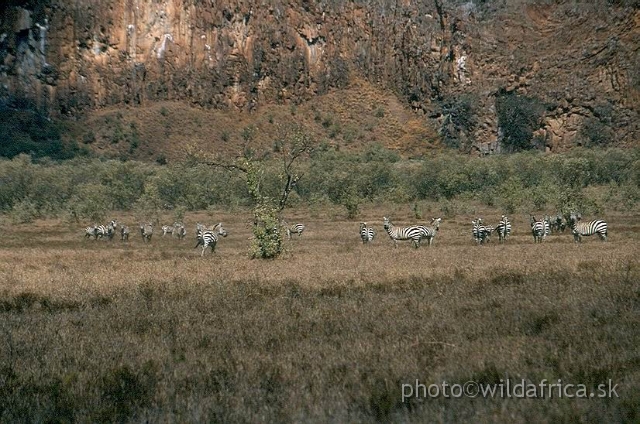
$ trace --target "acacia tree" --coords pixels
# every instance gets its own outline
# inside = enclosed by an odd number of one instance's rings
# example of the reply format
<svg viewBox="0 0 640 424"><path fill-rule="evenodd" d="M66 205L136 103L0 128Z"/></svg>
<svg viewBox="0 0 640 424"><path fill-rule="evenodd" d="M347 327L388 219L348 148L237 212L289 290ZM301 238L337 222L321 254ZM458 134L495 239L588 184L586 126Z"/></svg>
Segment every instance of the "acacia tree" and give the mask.
<svg viewBox="0 0 640 424"><path fill-rule="evenodd" d="M250 250L252 258L275 258L282 253L281 213L287 203L290 194L302 176L296 165L298 159L312 152L315 142L298 126L287 126L279 128L278 137L275 144L282 163L281 188L279 196L275 198L263 192L264 162L250 154L251 150L245 145L242 149L243 154L231 162L211 155L201 154L200 161L208 165L237 171L245 175L247 188L254 202L253 212L254 216L252 231L254 235ZM245 144L251 140L245 139Z"/></svg>

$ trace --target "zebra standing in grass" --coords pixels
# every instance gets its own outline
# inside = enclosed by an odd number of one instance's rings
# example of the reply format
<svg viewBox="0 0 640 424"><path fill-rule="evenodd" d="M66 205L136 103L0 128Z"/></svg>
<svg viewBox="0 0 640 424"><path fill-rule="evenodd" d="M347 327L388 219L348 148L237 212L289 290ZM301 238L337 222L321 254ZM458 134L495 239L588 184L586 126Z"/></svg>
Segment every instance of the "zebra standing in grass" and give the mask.
<svg viewBox="0 0 640 424"><path fill-rule="evenodd" d="M535 216L530 216L530 222L532 234L534 238L534 243L541 243L545 239L548 232L548 222L544 220L544 219L540 221L536 220Z"/></svg>
<svg viewBox="0 0 640 424"><path fill-rule="evenodd" d="M207 247L211 247L212 253L215 251L215 248L220 236L225 237L227 236L227 231L223 227L221 222L214 226L212 230L201 229L198 226L197 235L197 245L193 248L196 248L202 244L202 251L201 256L203 256L205 251ZM202 224L198 224L199 226Z"/></svg>
<svg viewBox="0 0 640 424"><path fill-rule="evenodd" d="M372 242L375 236L375 232L373 228L371 227L367 227L367 223L365 222L361 222L360 225L360 236L362 240L363 244L370 242Z"/></svg>
<svg viewBox="0 0 640 424"><path fill-rule="evenodd" d="M413 244L416 249L418 248L422 239L428 237L428 231L426 227L417 225L405 227L395 227L391 222L388 217L383 217L383 224L384 228L394 243L394 247L397 248L397 240L412 240Z"/></svg>
<svg viewBox="0 0 640 424"><path fill-rule="evenodd" d="M507 237L509 237L509 236L511 232L511 223L505 215L502 215L499 223L496 227L496 232L498 233L499 241L500 242L502 243L506 241Z"/></svg>
<svg viewBox="0 0 640 424"><path fill-rule="evenodd" d="M130 232L129 226L123 225L122 224L120 234L121 232L121 241L128 241Z"/></svg>
<svg viewBox="0 0 640 424"><path fill-rule="evenodd" d="M477 220L472 220L472 235L477 244L483 244L489 241L491 233L493 232L493 227L487 226L483 226L481 217L476 219Z"/></svg>
<svg viewBox="0 0 640 424"><path fill-rule="evenodd" d="M150 242L151 238L153 234L153 224L151 223L141 223L140 226L140 232L144 242Z"/></svg>
<svg viewBox="0 0 640 424"><path fill-rule="evenodd" d="M173 234L180 240L184 239L186 236L186 229L183 223L177 223L173 225L175 226L175 228Z"/></svg>
<svg viewBox="0 0 640 424"><path fill-rule="evenodd" d="M544 219L543 219L545 227L544 229L545 231L545 236L550 236L551 234L551 218L549 215L545 215Z"/></svg>
<svg viewBox="0 0 640 424"><path fill-rule="evenodd" d="M562 215L558 214L556 216L551 218L551 230L554 232L564 232L566 227L566 225L563 221Z"/></svg>
<svg viewBox="0 0 640 424"><path fill-rule="evenodd" d="M89 238L94 237L92 238L97 239L97 226L98 225L94 224L85 228L85 238Z"/></svg>
<svg viewBox="0 0 640 424"><path fill-rule="evenodd" d="M437 234L439 230L439 226L441 222L441 218L433 218L431 222L431 227L425 227L426 229L426 236L428 243L429 246L431 246L435 237Z"/></svg>
<svg viewBox="0 0 640 424"><path fill-rule="evenodd" d="M607 224L605 221L599 219L587 222L578 222L582 219L580 214L572 213L568 222L574 237L574 242L581 242L582 236L590 236L596 234L599 236L602 241L606 241L608 233Z"/></svg>
<svg viewBox="0 0 640 424"><path fill-rule="evenodd" d="M300 223L295 224L291 226L289 226L285 223L287 238L290 240L291 238L291 234L297 234L300 238L302 234L305 229L306 228L304 224Z"/></svg>
<svg viewBox="0 0 640 424"><path fill-rule="evenodd" d="M161 228L163 232L162 237L166 236L166 234L171 234L173 235L175 227L176 229L177 222L173 222L175 223L171 226L167 225L163 225Z"/></svg>
<svg viewBox="0 0 640 424"><path fill-rule="evenodd" d="M101 237L99 238L106 237L110 240L112 239L115 234L116 228L117 230L117 222L116 220L112 220L106 225L100 225L96 227L96 238Z"/></svg>

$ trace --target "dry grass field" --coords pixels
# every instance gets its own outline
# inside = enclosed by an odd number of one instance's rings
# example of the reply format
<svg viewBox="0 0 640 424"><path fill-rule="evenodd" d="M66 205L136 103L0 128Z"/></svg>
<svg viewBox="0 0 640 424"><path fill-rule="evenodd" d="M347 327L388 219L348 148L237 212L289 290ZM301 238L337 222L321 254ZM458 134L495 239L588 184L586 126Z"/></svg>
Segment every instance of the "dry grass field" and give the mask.
<svg viewBox="0 0 640 424"><path fill-rule="evenodd" d="M303 237L286 241L286 252L279 260L249 260L250 216L248 211L186 214L187 240L181 241L155 233L150 244L143 244L133 217L119 213L113 216L133 228L130 242L83 239L84 226L50 220L15 226L3 225L0 246L0 422L460 422L640 422L640 214L607 214L609 242L589 236L578 246L567 231L535 246L525 216L513 216L514 233L507 243L476 246L471 237L471 215L444 218L434 245L414 249L405 241L395 249L382 227L382 216L389 215L397 226L416 222L407 207L363 208L362 217L378 231L372 244L363 246L358 236L358 221L350 221L331 210L287 211L287 221L307 224ZM488 384L507 379L585 384L590 390L612 379L618 396L603 398L502 399L496 398L402 398L402 384L417 381L427 384L476 382ZM194 222L223 222L230 235L220 241L214 254L194 249ZM480 212L486 223L497 223L501 211L487 209Z"/></svg>

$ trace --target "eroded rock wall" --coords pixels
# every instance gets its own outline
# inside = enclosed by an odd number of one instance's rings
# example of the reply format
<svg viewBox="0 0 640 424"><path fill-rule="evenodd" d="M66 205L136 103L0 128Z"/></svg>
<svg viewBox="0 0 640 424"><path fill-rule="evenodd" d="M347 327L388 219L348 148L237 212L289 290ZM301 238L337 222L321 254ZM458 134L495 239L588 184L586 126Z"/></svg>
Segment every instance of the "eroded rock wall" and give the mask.
<svg viewBox="0 0 640 424"><path fill-rule="evenodd" d="M439 104L444 99L471 93L476 100L477 127L464 137L481 151L493 150L499 133L494 100L499 90L535 97L545 103L547 110L538 135L550 150L573 144L577 133L589 119L608 120L614 136L623 142L636 142L638 133L640 13L637 6L587 10L559 2L524 2L504 11L462 2L437 0L425 2L375 0L349 2L311 1L116 0L38 1L14 0L0 7L0 98L5 102L31 103L49 115L77 115L84 110L119 104L141 105L154 100L182 100L206 107L248 111L268 102L300 102L346 84L352 71L395 91L413 109L438 125L444 120ZM600 119L604 110L611 116Z"/></svg>

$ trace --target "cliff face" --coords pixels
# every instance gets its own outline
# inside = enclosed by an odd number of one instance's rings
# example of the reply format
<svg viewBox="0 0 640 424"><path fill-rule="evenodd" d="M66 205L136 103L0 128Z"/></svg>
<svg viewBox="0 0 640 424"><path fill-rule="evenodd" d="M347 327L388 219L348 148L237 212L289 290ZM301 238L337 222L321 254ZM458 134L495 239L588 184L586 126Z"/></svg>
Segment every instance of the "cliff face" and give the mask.
<svg viewBox="0 0 640 424"><path fill-rule="evenodd" d="M498 133L495 102L498 93L512 92L539 99L547 108L538 134L551 150L572 144L587 121L595 119L622 144L637 143L640 78L640 12L637 4L619 5L577 5L573 2L523 1L498 9L455 1L420 2L380 0L347 2L266 0L261 2L197 0L46 0L14 0L0 8L0 98L6 103L31 104L49 115L78 115L87 110L122 104L140 107L157 100L177 100L212 108L248 111L269 103L301 103L332 88L344 88L354 73L397 93L405 104L421 114L436 128L441 128L448 117L441 104L464 95L473 97L478 123L469 134L458 134L482 151L494 148Z"/></svg>

